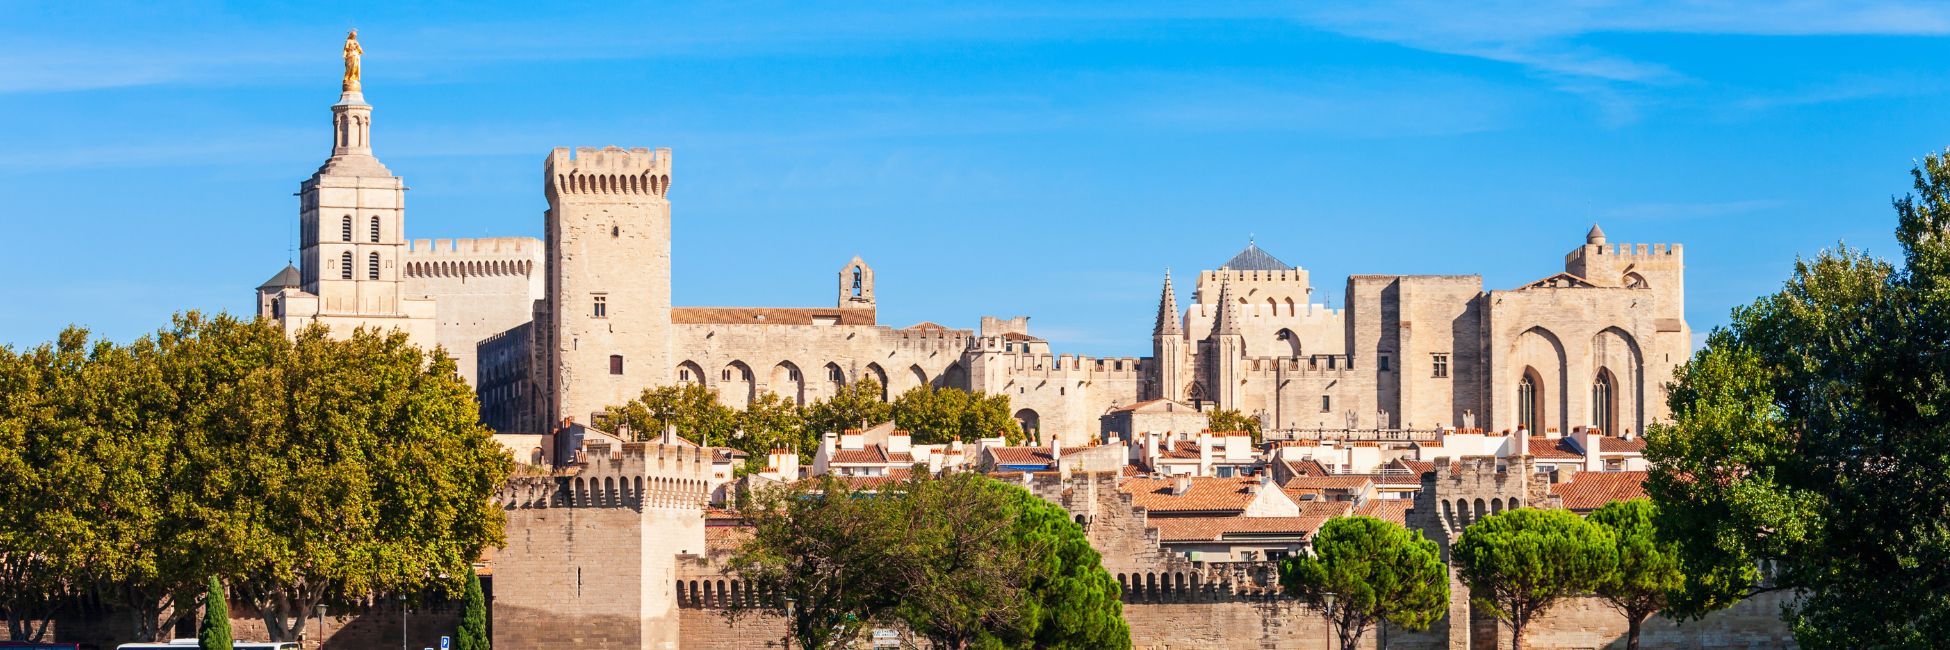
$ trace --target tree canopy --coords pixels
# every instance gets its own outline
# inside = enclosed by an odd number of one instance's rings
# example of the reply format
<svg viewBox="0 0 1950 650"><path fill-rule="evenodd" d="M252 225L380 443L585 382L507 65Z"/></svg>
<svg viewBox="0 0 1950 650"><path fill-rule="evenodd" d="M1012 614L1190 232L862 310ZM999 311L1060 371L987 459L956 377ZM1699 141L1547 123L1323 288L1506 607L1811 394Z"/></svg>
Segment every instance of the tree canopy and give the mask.
<svg viewBox="0 0 1950 650"><path fill-rule="evenodd" d="M1355 649L1368 629L1384 620L1407 630L1423 630L1446 613L1449 599L1448 571L1436 543L1399 525L1372 517L1348 516L1329 519L1314 537L1311 554L1291 557L1280 562L1280 580L1287 594L1320 609L1337 636L1341 650Z"/></svg>
<svg viewBox="0 0 1950 650"><path fill-rule="evenodd" d="M1261 426L1258 418L1249 416L1236 409L1219 409L1210 413L1207 429L1216 432L1247 432L1256 445L1261 439Z"/></svg>
<svg viewBox="0 0 1950 650"><path fill-rule="evenodd" d="M1650 501L1644 498L1609 503L1591 514L1588 519L1590 523L1606 528L1614 539L1617 550L1615 569L1594 589L1596 594L1628 618L1627 650L1638 650L1642 623L1653 614L1666 608L1667 594L1682 587L1683 579L1672 544L1657 540L1655 520L1656 506Z"/></svg>
<svg viewBox="0 0 1950 650"><path fill-rule="evenodd" d="M1535 617L1563 599L1591 593L1616 567L1616 545L1606 528L1589 523L1568 510L1546 510L1523 508L1490 515L1467 527L1451 549L1463 580L1472 589L1472 604L1510 624L1513 634L1513 650L1523 650L1525 628Z"/></svg>
<svg viewBox="0 0 1950 650"><path fill-rule="evenodd" d="M1802 647L1927 647L1950 635L1950 600L1941 596L1950 574L1950 488L1950 335L1950 158L1932 154L1912 170L1913 192L1894 201L1902 265L1893 265L1844 246L1798 262L1781 290L1738 309L1679 372L1669 394L1673 423L1648 429L1646 455L1654 464L1646 489L1658 504L1658 534L1675 542L1686 584L1670 605L1676 615L1697 616L1763 590L1786 589L1800 594L1784 613Z"/></svg>
<svg viewBox="0 0 1950 650"><path fill-rule="evenodd" d="M869 491L832 476L776 486L756 493L741 512L754 534L732 556L728 566L758 592L792 599L795 614L787 623L797 644L808 649L847 647L874 622L900 622L939 648L1129 648L1129 630L1122 618L1118 587L1068 512L1021 489L973 473L916 474L905 480L876 482ZM740 617L757 609L776 611L777 601L736 606L728 614Z"/></svg>
<svg viewBox="0 0 1950 650"><path fill-rule="evenodd" d="M1007 396L972 393L956 388L937 388L922 386L908 390L897 397L892 406L891 415L897 427L911 433L914 444L941 444L956 439L971 441L991 437L1004 437L1010 445L1019 443L1025 438L1020 423L1015 420Z"/></svg>
<svg viewBox="0 0 1950 650"><path fill-rule="evenodd" d="M233 595L263 616L273 640L294 639L317 602L356 600L374 591L455 591L485 546L501 542L502 513L488 501L513 464L479 422L473 395L444 353L425 353L410 345L403 334L362 331L337 339L318 326L289 339L275 324L187 313L167 328L124 346L90 340L84 330L69 329L56 341L22 353L0 352L0 437L6 438L0 468L0 541L39 537L23 557L39 559L61 585L85 586L134 610L132 636L155 640L177 620L194 614L213 576L232 584ZM0 594L25 590L10 581Z"/></svg>

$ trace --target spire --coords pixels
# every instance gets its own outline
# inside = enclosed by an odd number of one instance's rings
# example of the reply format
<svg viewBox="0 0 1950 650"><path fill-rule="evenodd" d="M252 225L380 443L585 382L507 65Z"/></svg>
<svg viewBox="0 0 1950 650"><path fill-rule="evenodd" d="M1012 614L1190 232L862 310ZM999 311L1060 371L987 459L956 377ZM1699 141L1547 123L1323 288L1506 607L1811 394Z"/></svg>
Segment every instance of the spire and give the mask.
<svg viewBox="0 0 1950 650"><path fill-rule="evenodd" d="M1587 234L1587 244L1594 245L1604 245L1606 242L1606 235L1596 222L1595 222Z"/></svg>
<svg viewBox="0 0 1950 650"><path fill-rule="evenodd" d="M1228 276L1222 276L1222 281L1218 300L1220 304L1217 319L1214 325L1214 333L1224 335L1234 335L1241 334L1239 323L1241 318L1237 310L1237 304L1231 299Z"/></svg>
<svg viewBox="0 0 1950 650"><path fill-rule="evenodd" d="M1181 333L1176 301L1169 269L1167 267L1156 322L1154 326L1154 335L1177 335Z"/></svg>

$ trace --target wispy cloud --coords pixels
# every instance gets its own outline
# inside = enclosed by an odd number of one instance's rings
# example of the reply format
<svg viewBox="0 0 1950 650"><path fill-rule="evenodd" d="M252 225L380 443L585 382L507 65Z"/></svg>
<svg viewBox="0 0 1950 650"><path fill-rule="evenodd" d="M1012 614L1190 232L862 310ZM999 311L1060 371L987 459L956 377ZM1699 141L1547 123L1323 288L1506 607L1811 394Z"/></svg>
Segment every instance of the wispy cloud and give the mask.
<svg viewBox="0 0 1950 650"><path fill-rule="evenodd" d="M1664 33L1787 36L1852 35L1950 35L1950 6L1901 1L1827 2L1808 0L1761 3L1696 0L1673 0L1648 2L1596 1L1541 3L1499 0L1462 7L1454 3L1423 0L1306 3L1298 15L1307 24L1346 35L1399 44L1410 48L1512 64L1556 84L1557 89L1591 99L1604 111L1607 123L1622 124L1636 119L1638 101L1622 87L1674 85L1695 81L1665 64L1611 52L1585 42L1587 36L1612 33Z"/></svg>

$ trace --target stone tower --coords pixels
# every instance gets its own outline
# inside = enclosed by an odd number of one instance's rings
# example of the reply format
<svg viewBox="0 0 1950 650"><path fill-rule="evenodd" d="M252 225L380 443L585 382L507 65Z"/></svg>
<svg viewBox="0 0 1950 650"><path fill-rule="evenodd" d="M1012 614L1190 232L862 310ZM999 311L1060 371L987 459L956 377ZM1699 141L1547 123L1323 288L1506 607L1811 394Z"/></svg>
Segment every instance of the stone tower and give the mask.
<svg viewBox="0 0 1950 650"><path fill-rule="evenodd" d="M1184 339L1169 269L1165 277L1153 334L1153 362L1154 372L1151 398L1183 399L1185 379L1182 374L1182 362L1184 358Z"/></svg>
<svg viewBox="0 0 1950 650"><path fill-rule="evenodd" d="M555 148L545 164L546 296L538 314L538 343L550 401L547 412L556 423L568 417L583 421L607 406L621 404L646 389L671 382L671 210L667 199L672 162L670 149Z"/></svg>
<svg viewBox="0 0 1950 650"><path fill-rule="evenodd" d="M435 346L433 303L404 296L401 259L404 248L404 183L374 156L371 141L372 106L366 103L358 88L345 89L333 106L333 144L331 157L299 187L301 248L297 287L262 287L272 293L260 301L261 315L279 320L290 333L314 322L325 323L341 336L359 327L403 330L421 348Z"/></svg>
<svg viewBox="0 0 1950 650"><path fill-rule="evenodd" d="M1244 356L1245 342L1240 327L1241 316L1230 286L1230 277L1222 279L1218 296L1218 316L1208 342L1211 360L1209 366L1211 375L1208 380L1210 398L1216 402L1219 408L1238 408L1238 379L1240 372L1240 364Z"/></svg>
<svg viewBox="0 0 1950 650"><path fill-rule="evenodd" d="M839 289L837 306L841 308L875 309L874 289L874 271L859 256L855 256L839 271Z"/></svg>

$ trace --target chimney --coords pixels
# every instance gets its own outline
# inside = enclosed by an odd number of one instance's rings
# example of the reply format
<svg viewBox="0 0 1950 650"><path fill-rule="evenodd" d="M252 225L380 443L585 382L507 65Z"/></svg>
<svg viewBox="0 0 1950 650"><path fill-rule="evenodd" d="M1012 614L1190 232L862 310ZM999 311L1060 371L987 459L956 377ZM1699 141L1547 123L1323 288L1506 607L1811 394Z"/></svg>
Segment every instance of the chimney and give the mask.
<svg viewBox="0 0 1950 650"><path fill-rule="evenodd" d="M1060 437L1053 435L1050 438L1050 455L1052 464L1060 465L1061 456Z"/></svg>
<svg viewBox="0 0 1950 650"><path fill-rule="evenodd" d="M906 453L912 451L911 437L910 433L903 431L896 431L888 435L888 441L887 445L889 453Z"/></svg>
<svg viewBox="0 0 1950 650"><path fill-rule="evenodd" d="M1198 437L1199 455L1199 464L1198 475L1203 476L1212 476L1212 436L1210 432L1201 432Z"/></svg>
<svg viewBox="0 0 1950 650"><path fill-rule="evenodd" d="M667 423L662 437L662 444L667 445L674 445L678 438L676 425Z"/></svg>
<svg viewBox="0 0 1950 650"><path fill-rule="evenodd" d="M1172 489L1172 495L1177 496L1181 496L1189 492L1192 484L1192 478L1187 475L1178 475Z"/></svg>

